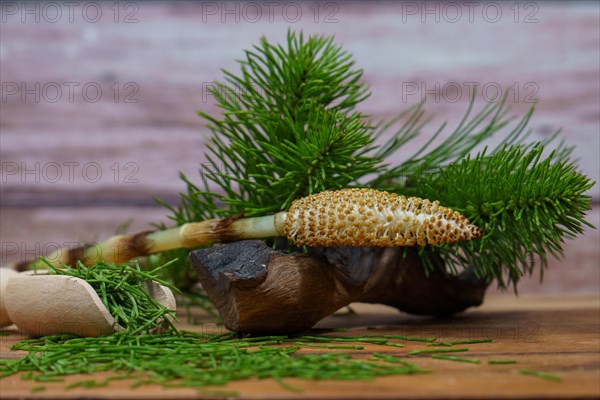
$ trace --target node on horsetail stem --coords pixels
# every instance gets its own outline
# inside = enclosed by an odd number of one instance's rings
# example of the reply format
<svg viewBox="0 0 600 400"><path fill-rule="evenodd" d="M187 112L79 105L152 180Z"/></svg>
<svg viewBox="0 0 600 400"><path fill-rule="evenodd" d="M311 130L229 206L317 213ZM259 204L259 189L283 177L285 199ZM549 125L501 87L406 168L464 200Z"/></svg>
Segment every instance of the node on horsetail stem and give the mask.
<svg viewBox="0 0 600 400"><path fill-rule="evenodd" d="M431 202L425 199L404 196L372 189L344 189L335 191L327 191L305 197L294 201L288 212L283 233L297 245L303 245L323 247L344 246L422 246L476 239L481 236L481 230L472 224L460 213L440 205L438 201Z"/></svg>

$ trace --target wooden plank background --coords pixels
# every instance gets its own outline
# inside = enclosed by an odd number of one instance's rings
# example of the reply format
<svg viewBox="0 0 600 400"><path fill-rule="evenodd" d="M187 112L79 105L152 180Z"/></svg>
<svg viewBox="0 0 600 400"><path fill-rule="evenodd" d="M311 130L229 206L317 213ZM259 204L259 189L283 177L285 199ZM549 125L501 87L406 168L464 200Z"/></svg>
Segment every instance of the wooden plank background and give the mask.
<svg viewBox="0 0 600 400"><path fill-rule="evenodd" d="M562 138L575 145L582 171L598 182L600 108L599 13L597 2L559 3L529 2L483 3L473 8L449 6L441 2L370 3L346 2L291 2L257 9L255 3L229 2L80 3L71 10L58 1L58 11L41 3L6 2L2 4L1 42L0 49L2 96L0 113L2 177L0 221L2 264L45 253L58 245L107 237L125 220L134 218L132 230L147 229L150 222L165 221L165 211L153 205L155 196L174 202L183 186L176 176L179 170L193 177L204 159L206 129L195 111L217 112L207 88L223 76L220 68L236 70L235 60L263 35L274 41L283 40L288 27L310 33L336 34L337 41L353 54L373 94L359 109L377 120L386 119L425 97L428 110L437 116L429 132L446 119L455 123L465 112L469 87L474 81L481 86L480 99L493 99L497 88L510 90L514 112L522 113L539 100L531 126L535 138L543 138L563 126ZM522 282L520 293L596 293L600 290L598 230L587 230L583 236L566 244L566 259L552 263L541 286L537 275ZM595 203L588 219L598 226L600 192L597 185L590 191ZM396 161L409 154L409 148Z"/></svg>

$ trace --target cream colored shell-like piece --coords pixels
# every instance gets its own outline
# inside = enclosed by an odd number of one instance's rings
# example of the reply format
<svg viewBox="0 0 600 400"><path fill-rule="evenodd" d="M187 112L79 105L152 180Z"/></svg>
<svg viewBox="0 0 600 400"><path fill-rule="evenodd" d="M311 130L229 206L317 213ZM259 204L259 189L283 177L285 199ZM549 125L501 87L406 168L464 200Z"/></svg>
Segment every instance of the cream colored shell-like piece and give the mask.
<svg viewBox="0 0 600 400"><path fill-rule="evenodd" d="M344 189L336 191L326 191L296 200L288 211L284 227L284 234L297 245L305 245L319 247L348 246L423 246L427 244L454 243L459 241L476 239L481 236L481 230L472 224L461 214L441 205L436 201L432 202L415 197L406 197L391 193L369 189Z"/></svg>

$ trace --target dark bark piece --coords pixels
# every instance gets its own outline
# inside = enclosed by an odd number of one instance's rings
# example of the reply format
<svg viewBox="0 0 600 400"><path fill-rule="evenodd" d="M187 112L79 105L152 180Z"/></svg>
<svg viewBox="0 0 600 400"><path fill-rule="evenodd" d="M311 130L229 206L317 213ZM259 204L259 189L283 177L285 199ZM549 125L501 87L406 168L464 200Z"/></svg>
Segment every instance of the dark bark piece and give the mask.
<svg viewBox="0 0 600 400"><path fill-rule="evenodd" d="M312 251L325 257L330 264L336 268L338 277L361 285L363 289L360 298L354 301L385 304L411 314L443 317L461 312L470 307L480 305L489 283L476 277L472 270L468 270L457 276L446 274L440 271L431 271L428 276L415 250L409 249L406 256L403 256L404 248L380 248L340 247L342 248L317 249ZM433 262L442 262L439 258Z"/></svg>
<svg viewBox="0 0 600 400"><path fill-rule="evenodd" d="M311 327L318 321L342 307L354 302L383 303L414 314L438 316L450 315L481 304L487 283L468 273L458 276L448 276L440 272L433 272L427 277L419 259L412 250L404 257L402 248L369 248L347 247L320 249L313 249L308 253L296 252L288 253L274 249L257 240L245 240L190 252L190 258L204 288L218 310L227 328L235 331L268 334L297 332Z"/></svg>
<svg viewBox="0 0 600 400"><path fill-rule="evenodd" d="M337 287L333 269L320 258L297 253L288 254L268 248L262 241L242 241L223 245L216 245L208 249L194 251L190 255L194 268L198 272L201 284L217 308L227 328L240 332L267 333L294 332L311 327L319 320L347 304L346 297Z"/></svg>

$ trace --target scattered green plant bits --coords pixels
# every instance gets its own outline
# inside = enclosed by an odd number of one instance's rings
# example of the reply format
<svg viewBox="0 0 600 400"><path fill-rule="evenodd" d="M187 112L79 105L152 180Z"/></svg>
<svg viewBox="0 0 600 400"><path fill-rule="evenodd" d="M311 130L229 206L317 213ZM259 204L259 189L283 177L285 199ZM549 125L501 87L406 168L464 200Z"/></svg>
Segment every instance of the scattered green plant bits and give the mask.
<svg viewBox="0 0 600 400"><path fill-rule="evenodd" d="M461 362L478 364L480 363L480 359L474 358L469 358L446 355L444 355L436 354L432 356L433 359L437 359L453 361Z"/></svg>
<svg viewBox="0 0 600 400"><path fill-rule="evenodd" d="M79 387L92 388L104 386L114 379L133 379L132 387L150 384L157 384L167 387L187 387L202 388L250 378L274 378L289 390L290 386L281 380L286 378L360 380L398 374L412 374L424 372L413 364L390 357L380 357L376 362L362 361L345 352L335 351L322 354L307 354L299 350L322 346L327 349L362 350L362 345L331 345L315 342L311 338L279 336L251 337L240 337L233 333L223 334L208 334L171 330L162 334L146 334L132 335L128 332L119 332L110 336L94 338L82 338L69 335L49 336L37 339L23 340L11 349L25 351L28 355L16 360L0 360L0 378L23 372L22 378L36 382L61 381L66 375L108 372L115 374L103 379L87 379L69 384L69 388Z"/></svg>
<svg viewBox="0 0 600 400"><path fill-rule="evenodd" d="M520 369L519 372L521 374L533 376L548 380L560 382L563 379L559 376L540 371L528 369Z"/></svg>
<svg viewBox="0 0 600 400"><path fill-rule="evenodd" d="M85 280L97 293L103 303L119 325L132 335L148 332L164 324L168 325L171 329L176 329L171 321L175 318L175 311L169 309L152 298L145 289L144 285L153 282L167 287L176 293L178 290L167 282L159 277L160 270L168 267L168 263L149 271L142 270L137 260L131 264L112 264L101 261L89 266L79 262L73 267L57 268L43 258L42 260L47 266L50 274L71 276Z"/></svg>

